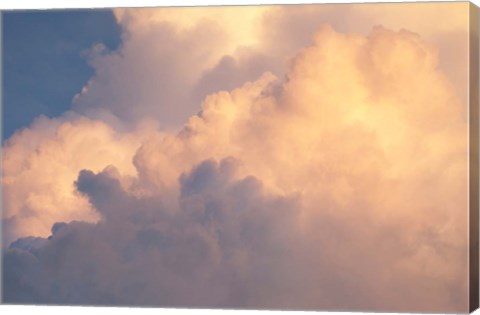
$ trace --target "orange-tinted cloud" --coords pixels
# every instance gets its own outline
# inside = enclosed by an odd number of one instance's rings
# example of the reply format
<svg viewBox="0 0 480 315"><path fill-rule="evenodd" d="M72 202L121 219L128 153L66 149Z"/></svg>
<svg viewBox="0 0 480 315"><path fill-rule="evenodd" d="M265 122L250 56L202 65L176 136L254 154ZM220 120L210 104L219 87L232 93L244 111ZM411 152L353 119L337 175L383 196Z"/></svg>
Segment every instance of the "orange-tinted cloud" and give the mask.
<svg viewBox="0 0 480 315"><path fill-rule="evenodd" d="M29 235L40 236L48 236L52 225L57 221L84 220L89 222L96 221L99 217L86 200L75 191L73 184L80 170L86 168L99 171L110 165L114 165L125 175L135 175L135 170L131 158L141 141L137 134L123 135L117 133L105 123L82 117L66 117L55 119L39 117L30 128L23 129L7 140L3 148L3 171L4 207L3 216L5 232L3 242L10 242L16 237Z"/></svg>
<svg viewBox="0 0 480 315"><path fill-rule="evenodd" d="M289 52L274 56L273 70L228 91L218 91L205 98L197 115L191 115L179 132L160 132L162 111L174 108L178 93L195 90L203 72L220 79L223 69L241 69L258 54L274 54L267 40L251 51L235 67L215 62L231 51L228 38L250 38L224 29L224 35L207 42L213 46L200 45L206 30L219 31L208 13L195 15L200 21L163 19L148 11L117 12L118 21L125 24L127 37L122 53L98 55L94 61L99 72L76 102L92 102L88 116L95 111L94 105L114 100L117 107L104 106L115 114L138 110L159 121L160 129L141 122L133 132L111 128L107 123L84 118L40 122L11 139L3 154L5 160L23 157L23 164L5 163L4 185L11 185L4 197L12 206L9 213L20 217L14 236L46 236L44 231L25 234L29 224L22 201L31 192L42 197L29 209L36 221L49 226L55 221L78 221L53 226L50 238L20 238L11 245L5 260L11 271L6 286L7 302L77 303L180 306L444 312L464 312L467 308L467 107L445 70L439 46L423 37L422 33L376 26L366 34L336 30L327 24L317 27L310 44L298 48L294 58L278 69L275 63L286 60ZM67 198L86 208L63 215L53 201ZM159 48L150 41L156 35L173 45ZM411 20L429 36L435 32L419 20ZM163 96L163 84L179 89ZM368 10L368 21L377 19L375 10ZM357 6L351 8L352 16L363 16ZM90 218L92 208L97 212L90 223L78 222ZM261 12L267 20L279 12ZM55 185L61 184L66 194L59 194ZM30 296L22 295L21 285L27 288ZM59 168L65 170L56 174L44 173ZM431 18L448 13L440 9ZM139 15L147 23L135 24ZM285 66L284 76L274 74ZM158 57L159 66L148 63ZM44 210L45 203L56 206Z"/></svg>
<svg viewBox="0 0 480 315"><path fill-rule="evenodd" d="M396 31L404 29L420 34L424 40L438 48L441 57L439 66L451 80L463 102L466 103L467 65L465 57L468 47L468 3L413 3L406 6L402 4L318 5L214 7L123 9L114 10L117 20L124 30L122 47L118 51L110 52L98 47L91 52L91 63L97 71L82 92L75 97L73 105L74 109L96 119L106 111L114 115L128 125L146 117L155 118L163 129L179 129L188 117L198 109L198 105L207 95L220 90L230 90L257 78L265 71L269 71L282 78L288 70L288 61L296 55L298 51L309 44L313 35L321 25L327 24L344 33L356 33L367 35L374 26L380 25Z"/></svg>

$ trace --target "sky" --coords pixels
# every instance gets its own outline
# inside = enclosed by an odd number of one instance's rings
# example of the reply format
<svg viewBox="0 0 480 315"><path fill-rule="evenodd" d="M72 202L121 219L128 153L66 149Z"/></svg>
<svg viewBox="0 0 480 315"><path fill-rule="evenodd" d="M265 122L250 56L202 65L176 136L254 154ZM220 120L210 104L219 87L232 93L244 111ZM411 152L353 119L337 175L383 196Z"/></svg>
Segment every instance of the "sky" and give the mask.
<svg viewBox="0 0 480 315"><path fill-rule="evenodd" d="M58 116L70 108L72 98L94 73L93 69L88 65L86 58L82 52L87 50L95 43L102 43L113 50L118 48L121 31L111 11L101 10L53 11L37 11L3 12L3 55L4 87L3 113L5 118L3 122L3 139L9 138L17 129L28 126L34 118L42 114L51 117Z"/></svg>
<svg viewBox="0 0 480 315"><path fill-rule="evenodd" d="M468 310L467 170L468 166L468 3L440 3L269 6L115 9L111 11L76 11L7 13L4 17L4 105L2 250L4 303L322 310L418 312L464 312Z"/></svg>

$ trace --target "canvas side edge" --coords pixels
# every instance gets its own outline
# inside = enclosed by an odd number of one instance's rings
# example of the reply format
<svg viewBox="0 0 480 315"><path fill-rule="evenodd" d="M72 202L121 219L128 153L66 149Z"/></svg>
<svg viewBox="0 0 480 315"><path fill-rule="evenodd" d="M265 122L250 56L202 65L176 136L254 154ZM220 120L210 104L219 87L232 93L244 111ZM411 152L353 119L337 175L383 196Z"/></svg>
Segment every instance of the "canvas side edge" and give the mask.
<svg viewBox="0 0 480 315"><path fill-rule="evenodd" d="M469 6L469 84L469 236L469 281L469 312L475 311L479 305L479 85L479 70L478 9L472 2Z"/></svg>
<svg viewBox="0 0 480 315"><path fill-rule="evenodd" d="M4 106L3 97L3 34L3 17L4 11L0 9L0 139L3 139L3 130L4 126L3 121L3 104ZM3 251L4 253L3 244L3 187L3 183L0 188L0 246L1 250L0 261L0 304L3 304ZM0 146L0 177L3 178L3 142Z"/></svg>

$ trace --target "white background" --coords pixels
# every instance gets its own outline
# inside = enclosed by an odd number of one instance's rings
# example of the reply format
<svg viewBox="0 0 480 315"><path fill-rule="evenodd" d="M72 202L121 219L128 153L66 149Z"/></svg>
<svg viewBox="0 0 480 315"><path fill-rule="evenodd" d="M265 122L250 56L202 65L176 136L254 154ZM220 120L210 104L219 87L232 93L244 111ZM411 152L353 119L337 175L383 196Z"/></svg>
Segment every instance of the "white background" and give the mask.
<svg viewBox="0 0 480 315"><path fill-rule="evenodd" d="M304 3L345 3L380 2L372 0L361 1L355 0L308 1L303 0L299 1L291 0L183 0L170 1L160 0L65 0L62 1L48 0L37 1L32 0L0 0L0 10L11 9L38 9L61 8L91 8L114 7L169 6L215 5L250 4L281 4ZM72 307L48 306L8 306L2 305L0 308L0 314L31 314L40 315L47 314L78 315L82 314L95 315L103 314L128 315L163 315L167 314L178 315L211 315L293 315L308 314L312 312L263 311L216 310L202 310L170 309L126 308ZM337 312L338 315L357 314L359 313ZM472 2L480 7L480 0L473 0ZM315 314L330 314L327 312L315 312ZM404 2L402 1L382 1L385 2ZM474 313L480 315L480 310ZM374 313L362 313L365 314L376 314Z"/></svg>

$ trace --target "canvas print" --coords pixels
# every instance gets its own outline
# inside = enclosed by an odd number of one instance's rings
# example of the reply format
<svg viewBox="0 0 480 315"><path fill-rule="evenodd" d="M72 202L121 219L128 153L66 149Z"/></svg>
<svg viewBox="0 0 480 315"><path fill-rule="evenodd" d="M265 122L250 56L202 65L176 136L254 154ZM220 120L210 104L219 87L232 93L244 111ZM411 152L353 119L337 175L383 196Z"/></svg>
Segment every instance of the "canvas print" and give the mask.
<svg viewBox="0 0 480 315"><path fill-rule="evenodd" d="M2 302L8 304L73 305L240 309L468 313L478 305L478 33L477 8L469 2L220 6L2 11Z"/></svg>

